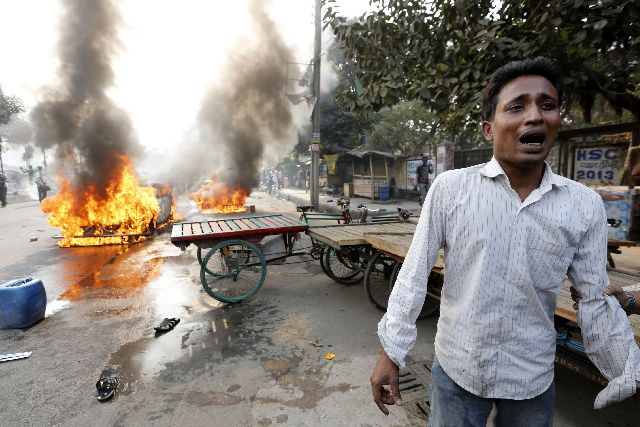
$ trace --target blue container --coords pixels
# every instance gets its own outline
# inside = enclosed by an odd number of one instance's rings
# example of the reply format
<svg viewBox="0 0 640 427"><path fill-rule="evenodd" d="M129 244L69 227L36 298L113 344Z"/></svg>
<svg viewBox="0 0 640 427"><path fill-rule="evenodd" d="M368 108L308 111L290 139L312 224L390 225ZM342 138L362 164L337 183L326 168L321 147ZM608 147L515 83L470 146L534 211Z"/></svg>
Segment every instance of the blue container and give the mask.
<svg viewBox="0 0 640 427"><path fill-rule="evenodd" d="M44 317L47 302L45 289L41 280L34 280L31 278L20 278L0 285L0 329L11 329L24 328L33 324L40 320Z"/></svg>
<svg viewBox="0 0 640 427"><path fill-rule="evenodd" d="M387 187L380 187L379 193L379 197L381 201L385 201L389 200L389 188Z"/></svg>

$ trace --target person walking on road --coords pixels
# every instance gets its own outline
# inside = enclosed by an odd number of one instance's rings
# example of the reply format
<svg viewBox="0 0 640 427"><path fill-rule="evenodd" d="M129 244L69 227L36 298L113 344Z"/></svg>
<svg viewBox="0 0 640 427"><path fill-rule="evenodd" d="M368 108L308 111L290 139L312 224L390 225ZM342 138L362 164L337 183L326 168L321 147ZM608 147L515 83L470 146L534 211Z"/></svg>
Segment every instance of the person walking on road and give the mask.
<svg viewBox="0 0 640 427"><path fill-rule="evenodd" d="M415 323L426 297L428 276L442 247L447 270L444 280L430 383L430 426L484 426L495 404L496 410L496 426L552 426L555 399L554 368L556 333L553 322L557 294L567 277L582 295L577 317L583 335L586 354L610 383L597 396L593 407L598 409L636 394L640 372L640 352L625 314L616 301L602 292L608 281L606 268L607 220L602 200L596 192L576 182L553 173L545 160L556 140L560 122L561 86L553 62L541 57L506 64L491 76L482 96L483 136L493 143L493 157L489 163L445 172L435 179L426 198L413 240L390 296L387 311L377 327L382 348L371 378L373 400L384 414L390 413L386 405L402 405L398 373L416 339L417 331Z"/></svg>
<svg viewBox="0 0 640 427"><path fill-rule="evenodd" d="M420 193L419 205L422 206L428 192L429 186L429 174L433 173L433 169L428 157L423 155L422 160L422 164L417 168L416 173L416 180Z"/></svg>
<svg viewBox="0 0 640 427"><path fill-rule="evenodd" d="M5 174L1 172L0 173L0 203L2 208L6 207L7 203L7 190L8 192L7 184L8 180Z"/></svg>
<svg viewBox="0 0 640 427"><path fill-rule="evenodd" d="M37 177L35 181L37 186L39 200L40 202L47 197L47 193L50 189L45 179L43 170L42 166L38 166L38 173Z"/></svg>

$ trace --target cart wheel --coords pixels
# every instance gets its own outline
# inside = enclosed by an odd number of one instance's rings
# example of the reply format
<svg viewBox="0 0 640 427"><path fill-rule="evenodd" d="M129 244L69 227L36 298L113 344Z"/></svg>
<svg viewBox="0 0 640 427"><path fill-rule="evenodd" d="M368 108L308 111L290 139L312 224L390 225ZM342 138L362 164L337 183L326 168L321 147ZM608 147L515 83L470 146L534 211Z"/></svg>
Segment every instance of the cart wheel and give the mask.
<svg viewBox="0 0 640 427"><path fill-rule="evenodd" d="M322 271L327 275L328 275L324 260L325 259L325 255L326 247L323 247L319 249L320 252L319 261Z"/></svg>
<svg viewBox="0 0 640 427"><path fill-rule="evenodd" d="M442 290L442 279L440 275L431 272L428 281L428 292L420 313L417 319L422 319L432 317L438 313L440 305L440 295L438 289ZM403 263L397 263L394 267L390 280L389 289L389 295L394 285L401 267ZM386 311L387 304L385 304L383 311ZM387 301L388 303L388 296Z"/></svg>
<svg viewBox="0 0 640 427"><path fill-rule="evenodd" d="M370 259L367 265L364 276L364 289L367 296L373 305L381 311L386 311L389 297L394 283L392 280L394 272L397 274L395 267L400 264L396 261L386 256L380 252L376 252Z"/></svg>
<svg viewBox="0 0 640 427"><path fill-rule="evenodd" d="M197 249L197 256L198 262L202 269L203 262L202 255L202 250L199 246ZM247 252L245 255L243 263L248 263L251 256L251 252ZM220 274L210 270L205 266L205 270L208 274L216 276ZM211 252L212 250L208 251Z"/></svg>
<svg viewBox="0 0 640 427"><path fill-rule="evenodd" d="M200 275L203 287L208 294L221 302L232 303L244 301L256 294L263 284L266 276L266 262L260 249L256 245L244 240L234 239L222 242L213 247L204 258L201 268Z"/></svg>
<svg viewBox="0 0 640 427"><path fill-rule="evenodd" d="M332 279L338 283L345 285L351 285L361 281L363 276L355 258L360 256L356 252L345 250L337 250L331 247L327 247L324 252L324 263L325 273Z"/></svg>
<svg viewBox="0 0 640 427"><path fill-rule="evenodd" d="M316 260L320 260L320 261L322 265L322 259L324 252L324 245L321 244L317 242L312 242L312 247L309 253L312 259Z"/></svg>
<svg viewBox="0 0 640 427"><path fill-rule="evenodd" d="M202 260L203 262L202 255L202 249L201 247L197 247L197 259L200 266L202 266Z"/></svg>

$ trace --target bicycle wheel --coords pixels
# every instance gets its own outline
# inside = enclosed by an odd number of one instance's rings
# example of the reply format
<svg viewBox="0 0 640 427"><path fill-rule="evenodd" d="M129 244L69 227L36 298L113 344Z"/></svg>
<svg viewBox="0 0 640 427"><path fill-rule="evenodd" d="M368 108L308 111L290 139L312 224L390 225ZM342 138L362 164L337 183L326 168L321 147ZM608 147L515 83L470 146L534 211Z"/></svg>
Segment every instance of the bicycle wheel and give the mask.
<svg viewBox="0 0 640 427"><path fill-rule="evenodd" d="M371 303L377 308L383 311L386 311L389 298L394 283L391 279L396 267L399 263L391 258L378 251L369 261L364 276L364 290Z"/></svg>
<svg viewBox="0 0 640 427"><path fill-rule="evenodd" d="M266 262L260 249L256 245L244 240L235 239L222 242L212 248L203 259L200 276L203 287L208 294L219 301L229 303L241 302L255 295L262 286L266 276Z"/></svg>
<svg viewBox="0 0 640 427"><path fill-rule="evenodd" d="M197 258L198 262L202 269L203 263L202 250L199 246L197 249ZM205 266L205 270L208 274L213 275L217 275L219 274L206 268L206 264ZM244 263L248 263L251 253L247 253L245 257Z"/></svg>
<svg viewBox="0 0 640 427"><path fill-rule="evenodd" d="M440 304L440 296L436 289L441 289L442 283L441 275L431 272L428 281L428 291L420 313L417 319L422 319L432 317L438 313ZM389 294L394 285L401 267L403 263L397 263L393 270L390 280L390 286ZM386 305L384 310L386 312Z"/></svg>
<svg viewBox="0 0 640 427"><path fill-rule="evenodd" d="M327 247L324 252L324 261L325 273L332 279L338 283L345 285L351 285L360 281L363 276L358 264L359 260L359 254L354 250L337 250L331 247Z"/></svg>

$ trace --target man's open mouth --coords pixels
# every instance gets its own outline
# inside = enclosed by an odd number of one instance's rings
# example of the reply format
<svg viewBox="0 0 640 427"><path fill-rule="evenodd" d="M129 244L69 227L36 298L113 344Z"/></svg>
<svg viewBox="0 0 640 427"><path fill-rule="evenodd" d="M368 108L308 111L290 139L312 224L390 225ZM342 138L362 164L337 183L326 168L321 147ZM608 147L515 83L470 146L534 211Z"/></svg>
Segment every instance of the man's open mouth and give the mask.
<svg viewBox="0 0 640 427"><path fill-rule="evenodd" d="M519 140L522 144L528 147L538 147L542 146L545 140L545 132L532 132L521 136Z"/></svg>

